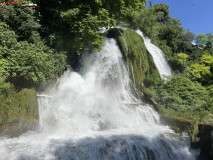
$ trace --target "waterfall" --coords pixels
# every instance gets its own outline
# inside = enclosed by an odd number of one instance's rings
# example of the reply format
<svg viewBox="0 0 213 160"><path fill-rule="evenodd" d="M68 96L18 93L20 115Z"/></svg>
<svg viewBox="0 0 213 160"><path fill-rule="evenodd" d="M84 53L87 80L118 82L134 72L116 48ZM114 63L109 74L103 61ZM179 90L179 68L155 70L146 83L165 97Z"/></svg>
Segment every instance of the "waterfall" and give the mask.
<svg viewBox="0 0 213 160"><path fill-rule="evenodd" d="M151 43L151 40L143 35L143 33L139 30L137 30L136 33L138 33L144 40L145 45L147 49L152 56L156 66L160 74L161 78L166 79L165 75L166 76L172 76L171 69L164 56L164 54L161 49L158 48L158 47Z"/></svg>
<svg viewBox="0 0 213 160"><path fill-rule="evenodd" d="M189 148L189 141L187 137L176 134L168 127L159 124L159 115L148 105L144 104L131 93L130 82L129 75L122 59L122 55L114 39L106 39L106 42L101 51L97 53L89 54L85 53L82 57L82 69L79 74L70 70L66 71L51 91L47 94L38 96L39 107L40 131L29 132L16 138L8 138L4 137L0 138L0 160L95 160L195 160L195 156L197 152Z"/></svg>

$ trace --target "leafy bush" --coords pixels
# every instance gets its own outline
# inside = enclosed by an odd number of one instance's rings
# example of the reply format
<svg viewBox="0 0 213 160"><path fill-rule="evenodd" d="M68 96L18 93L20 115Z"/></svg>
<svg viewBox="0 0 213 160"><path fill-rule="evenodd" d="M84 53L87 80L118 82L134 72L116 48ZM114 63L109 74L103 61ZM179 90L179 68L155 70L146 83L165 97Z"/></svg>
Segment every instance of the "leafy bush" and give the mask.
<svg viewBox="0 0 213 160"><path fill-rule="evenodd" d="M1 37L0 45L1 51L0 49L1 67L5 69L6 74L6 78L11 82L17 87L23 87L42 86L46 84L49 80L53 79L56 75L61 73L65 69L66 61L66 56L61 53L57 53L52 50L46 46L41 42L34 44L30 44L25 41L21 42L17 42L16 38L16 34L12 31L10 31L8 26L4 23L0 23L0 28L4 28L0 32L0 39Z"/></svg>
<svg viewBox="0 0 213 160"><path fill-rule="evenodd" d="M20 5L7 5L6 7L2 7L0 11L0 22L4 22L11 27L9 28L12 29L18 36L18 40L26 40L32 43L37 43L35 42L41 41L38 31L39 30L41 26L38 22L38 16L35 16L35 10L31 8L27 7L28 8L24 8ZM24 0L20 0L22 1Z"/></svg>
<svg viewBox="0 0 213 160"><path fill-rule="evenodd" d="M21 42L17 44L17 47L10 49L10 53L4 61L4 66L6 71L7 70L9 74L8 79L14 83L20 86L34 86L44 85L50 80L54 78L56 74L60 74L65 68L65 57L63 54L59 54L55 53L51 50L45 46L41 44L40 46L33 44L30 45L26 42Z"/></svg>
<svg viewBox="0 0 213 160"><path fill-rule="evenodd" d="M155 94L156 93L154 97L157 101L158 102L165 107L165 108L174 110L179 112L184 111L188 111L195 112L198 108L201 110L205 110L204 104L205 106L207 101L210 97L209 93L204 86L203 88L199 83L190 81L188 78L183 77L179 76L176 76L171 78L168 82L163 83L159 83L154 86L150 87L151 90L155 90Z"/></svg>
<svg viewBox="0 0 213 160"><path fill-rule="evenodd" d="M204 54L201 58L200 63L196 63L191 65L192 66L187 67L187 74L192 80L200 82L204 85L211 85L213 82L212 77L213 79L213 56L212 56L208 54Z"/></svg>

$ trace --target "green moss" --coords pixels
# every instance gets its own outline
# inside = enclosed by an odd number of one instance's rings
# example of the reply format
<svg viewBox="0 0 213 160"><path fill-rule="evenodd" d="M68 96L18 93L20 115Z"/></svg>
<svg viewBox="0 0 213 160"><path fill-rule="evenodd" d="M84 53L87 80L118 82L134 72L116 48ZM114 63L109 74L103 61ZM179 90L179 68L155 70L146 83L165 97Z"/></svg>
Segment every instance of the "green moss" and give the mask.
<svg viewBox="0 0 213 160"><path fill-rule="evenodd" d="M18 121L22 119L25 119L33 121L37 121L38 119L38 106L37 102L36 93L34 89L23 89L19 92L17 93L11 88L7 97L1 100L3 101L0 104L0 125L4 123L9 123Z"/></svg>
<svg viewBox="0 0 213 160"><path fill-rule="evenodd" d="M123 52L124 58L128 67L129 71L130 77L132 81L136 87L138 91L142 92L142 84L144 80L145 77L151 75L159 77L159 74L151 55L150 55L145 46L144 41L141 36L140 36L135 32L128 29L126 30L119 29L115 29L110 31L109 32L110 37L116 38L122 52Z"/></svg>

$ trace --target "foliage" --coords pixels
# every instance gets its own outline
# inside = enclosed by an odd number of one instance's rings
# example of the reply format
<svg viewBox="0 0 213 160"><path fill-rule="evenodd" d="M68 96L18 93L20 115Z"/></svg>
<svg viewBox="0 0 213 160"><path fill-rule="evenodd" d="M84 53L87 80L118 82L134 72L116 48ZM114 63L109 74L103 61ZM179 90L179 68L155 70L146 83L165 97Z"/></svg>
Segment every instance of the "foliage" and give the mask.
<svg viewBox="0 0 213 160"><path fill-rule="evenodd" d="M84 14L82 11L81 13L79 8L73 8L75 9L71 9L66 12L62 12L62 14L61 15L63 20L68 23L70 27L70 31L74 33L75 37L76 37L74 43L77 44L75 49L79 51L78 53L80 54L80 51L84 49L88 49L88 43L91 43L94 48L95 52L96 51L101 48L102 44L104 43L104 39L101 35L99 31L99 27L108 26L110 25L111 21L110 19L107 19L108 13L105 9L100 10L99 13L99 17L97 16L93 16L89 10L88 13ZM81 19L81 21L78 20Z"/></svg>
<svg viewBox="0 0 213 160"><path fill-rule="evenodd" d="M56 75L61 73L65 68L66 61L64 55L60 53L56 53L41 42L36 44L30 44L25 41L21 42L17 42L16 38L16 34L12 31L10 31L8 26L4 23L0 23L0 28L3 28L0 31L0 38L1 36L0 47L1 67L4 69L7 80L13 83L17 87L28 87L37 86L37 87L45 85L49 80L53 79Z"/></svg>
<svg viewBox="0 0 213 160"><path fill-rule="evenodd" d="M192 66L187 67L187 73L189 77L193 80L200 82L205 85L208 84L212 84L213 82L212 77L213 79L213 56L206 54L204 54L201 58L200 63L196 63L191 65Z"/></svg>
<svg viewBox="0 0 213 160"><path fill-rule="evenodd" d="M159 104L163 106L163 112L167 113L169 112L173 114L175 114L180 117L185 117L185 119L189 119L189 117L196 117L203 118L203 114L208 117L208 114L212 113L212 102L213 98L212 97L212 93L208 90L212 91L212 87L206 88L202 86L198 83L197 82L193 82L187 78L180 76L174 76L176 77L172 77L169 81L165 82L161 80L157 80L154 84L149 84L146 79L145 82L146 87L149 87L149 95L155 99Z"/></svg>
<svg viewBox="0 0 213 160"><path fill-rule="evenodd" d="M10 75L9 75L8 79L14 83L20 86L35 86L44 85L50 80L54 78L56 74L62 73L63 69L64 71L65 57L61 54L57 54L41 44L38 49L38 45L33 44L29 45L29 44L25 42L21 42L13 49L15 50L10 50L10 53L4 61L4 66Z"/></svg>
<svg viewBox="0 0 213 160"><path fill-rule="evenodd" d="M157 22L156 21L156 15L147 8L145 7L143 7L141 11L136 11L131 14L131 20L129 20L133 23L131 24L134 28L138 28L142 30L146 36L153 37L154 37L153 34L154 34L153 31L153 27L155 26Z"/></svg>
<svg viewBox="0 0 213 160"><path fill-rule="evenodd" d="M37 43L35 42L41 41L40 36L38 32L38 30L41 26L38 22L38 17L35 16L35 10L32 10L34 9L28 7L24 8L22 6L18 5L9 5L5 7L3 7L1 8L0 13L0 21L4 22L8 25L9 25L12 30L15 31L16 35L18 35L18 41L22 40L26 40L32 43Z"/></svg>
<svg viewBox="0 0 213 160"><path fill-rule="evenodd" d="M183 53L178 53L176 57L177 60L180 64L181 70L185 69L185 68L187 65L187 60L189 56L187 54Z"/></svg>
<svg viewBox="0 0 213 160"><path fill-rule="evenodd" d="M186 40L187 40L191 42L195 39L195 35L191 32L190 33L189 28L185 34L186 38Z"/></svg>
<svg viewBox="0 0 213 160"><path fill-rule="evenodd" d="M17 36L14 32L14 31L9 30L8 25L7 25L4 23L0 23L0 47L2 47L8 48L12 47L17 44ZM2 58L3 54L1 51L0 58ZM4 48L1 48L0 52L2 49Z"/></svg>
<svg viewBox="0 0 213 160"><path fill-rule="evenodd" d="M154 10L157 14L157 21L159 22L168 23L170 18L169 11L169 6L162 3L158 4L157 3L154 7Z"/></svg>
<svg viewBox="0 0 213 160"><path fill-rule="evenodd" d="M100 27L104 27L108 28L114 26L116 22L125 21L133 11L139 10L144 4L147 0L135 0L131 1L123 0L118 0L114 1L110 0L106 1L97 0L81 1L83 0L73 1L64 1L62 4L60 1L56 1L53 5L49 6L49 3L53 3L49 0L45 1L39 1L40 10L42 17L42 24L47 28L47 32L51 34L56 34L60 30L67 34L68 34L72 37L73 41L71 45L72 55L76 52L80 55L81 51L89 48L95 50L95 51L99 50L104 42L104 39L100 31ZM60 35L64 37L63 33Z"/></svg>
<svg viewBox="0 0 213 160"><path fill-rule="evenodd" d="M206 48L212 48L213 38L213 34L212 33L202 34L202 33L196 36L196 42L198 46Z"/></svg>
<svg viewBox="0 0 213 160"><path fill-rule="evenodd" d="M208 66L206 66L202 64L195 64L191 65L191 66L187 68L188 75L194 80L202 80L202 79L204 80L206 76L209 76L210 74L210 67Z"/></svg>
<svg viewBox="0 0 213 160"><path fill-rule="evenodd" d="M204 54L201 59L201 63L205 64L206 65L211 67L212 70L213 66L213 56L206 54Z"/></svg>
<svg viewBox="0 0 213 160"><path fill-rule="evenodd" d="M204 40L205 36L204 34L200 34L196 36L196 41L197 45L199 45L200 46L205 44L205 38Z"/></svg>

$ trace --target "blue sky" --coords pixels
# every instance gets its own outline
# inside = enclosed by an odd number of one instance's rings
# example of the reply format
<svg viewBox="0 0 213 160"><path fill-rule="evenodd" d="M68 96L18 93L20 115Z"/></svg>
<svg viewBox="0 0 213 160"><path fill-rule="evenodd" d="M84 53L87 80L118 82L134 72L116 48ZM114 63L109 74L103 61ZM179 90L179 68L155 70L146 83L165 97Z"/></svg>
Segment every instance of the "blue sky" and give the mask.
<svg viewBox="0 0 213 160"><path fill-rule="evenodd" d="M170 16L173 17L180 19L182 23L184 28L187 29L189 28L191 32L192 32L197 35L197 34L201 33L205 34L211 32L213 32L213 0L151 0L153 5L157 3L164 3L170 6Z"/></svg>

